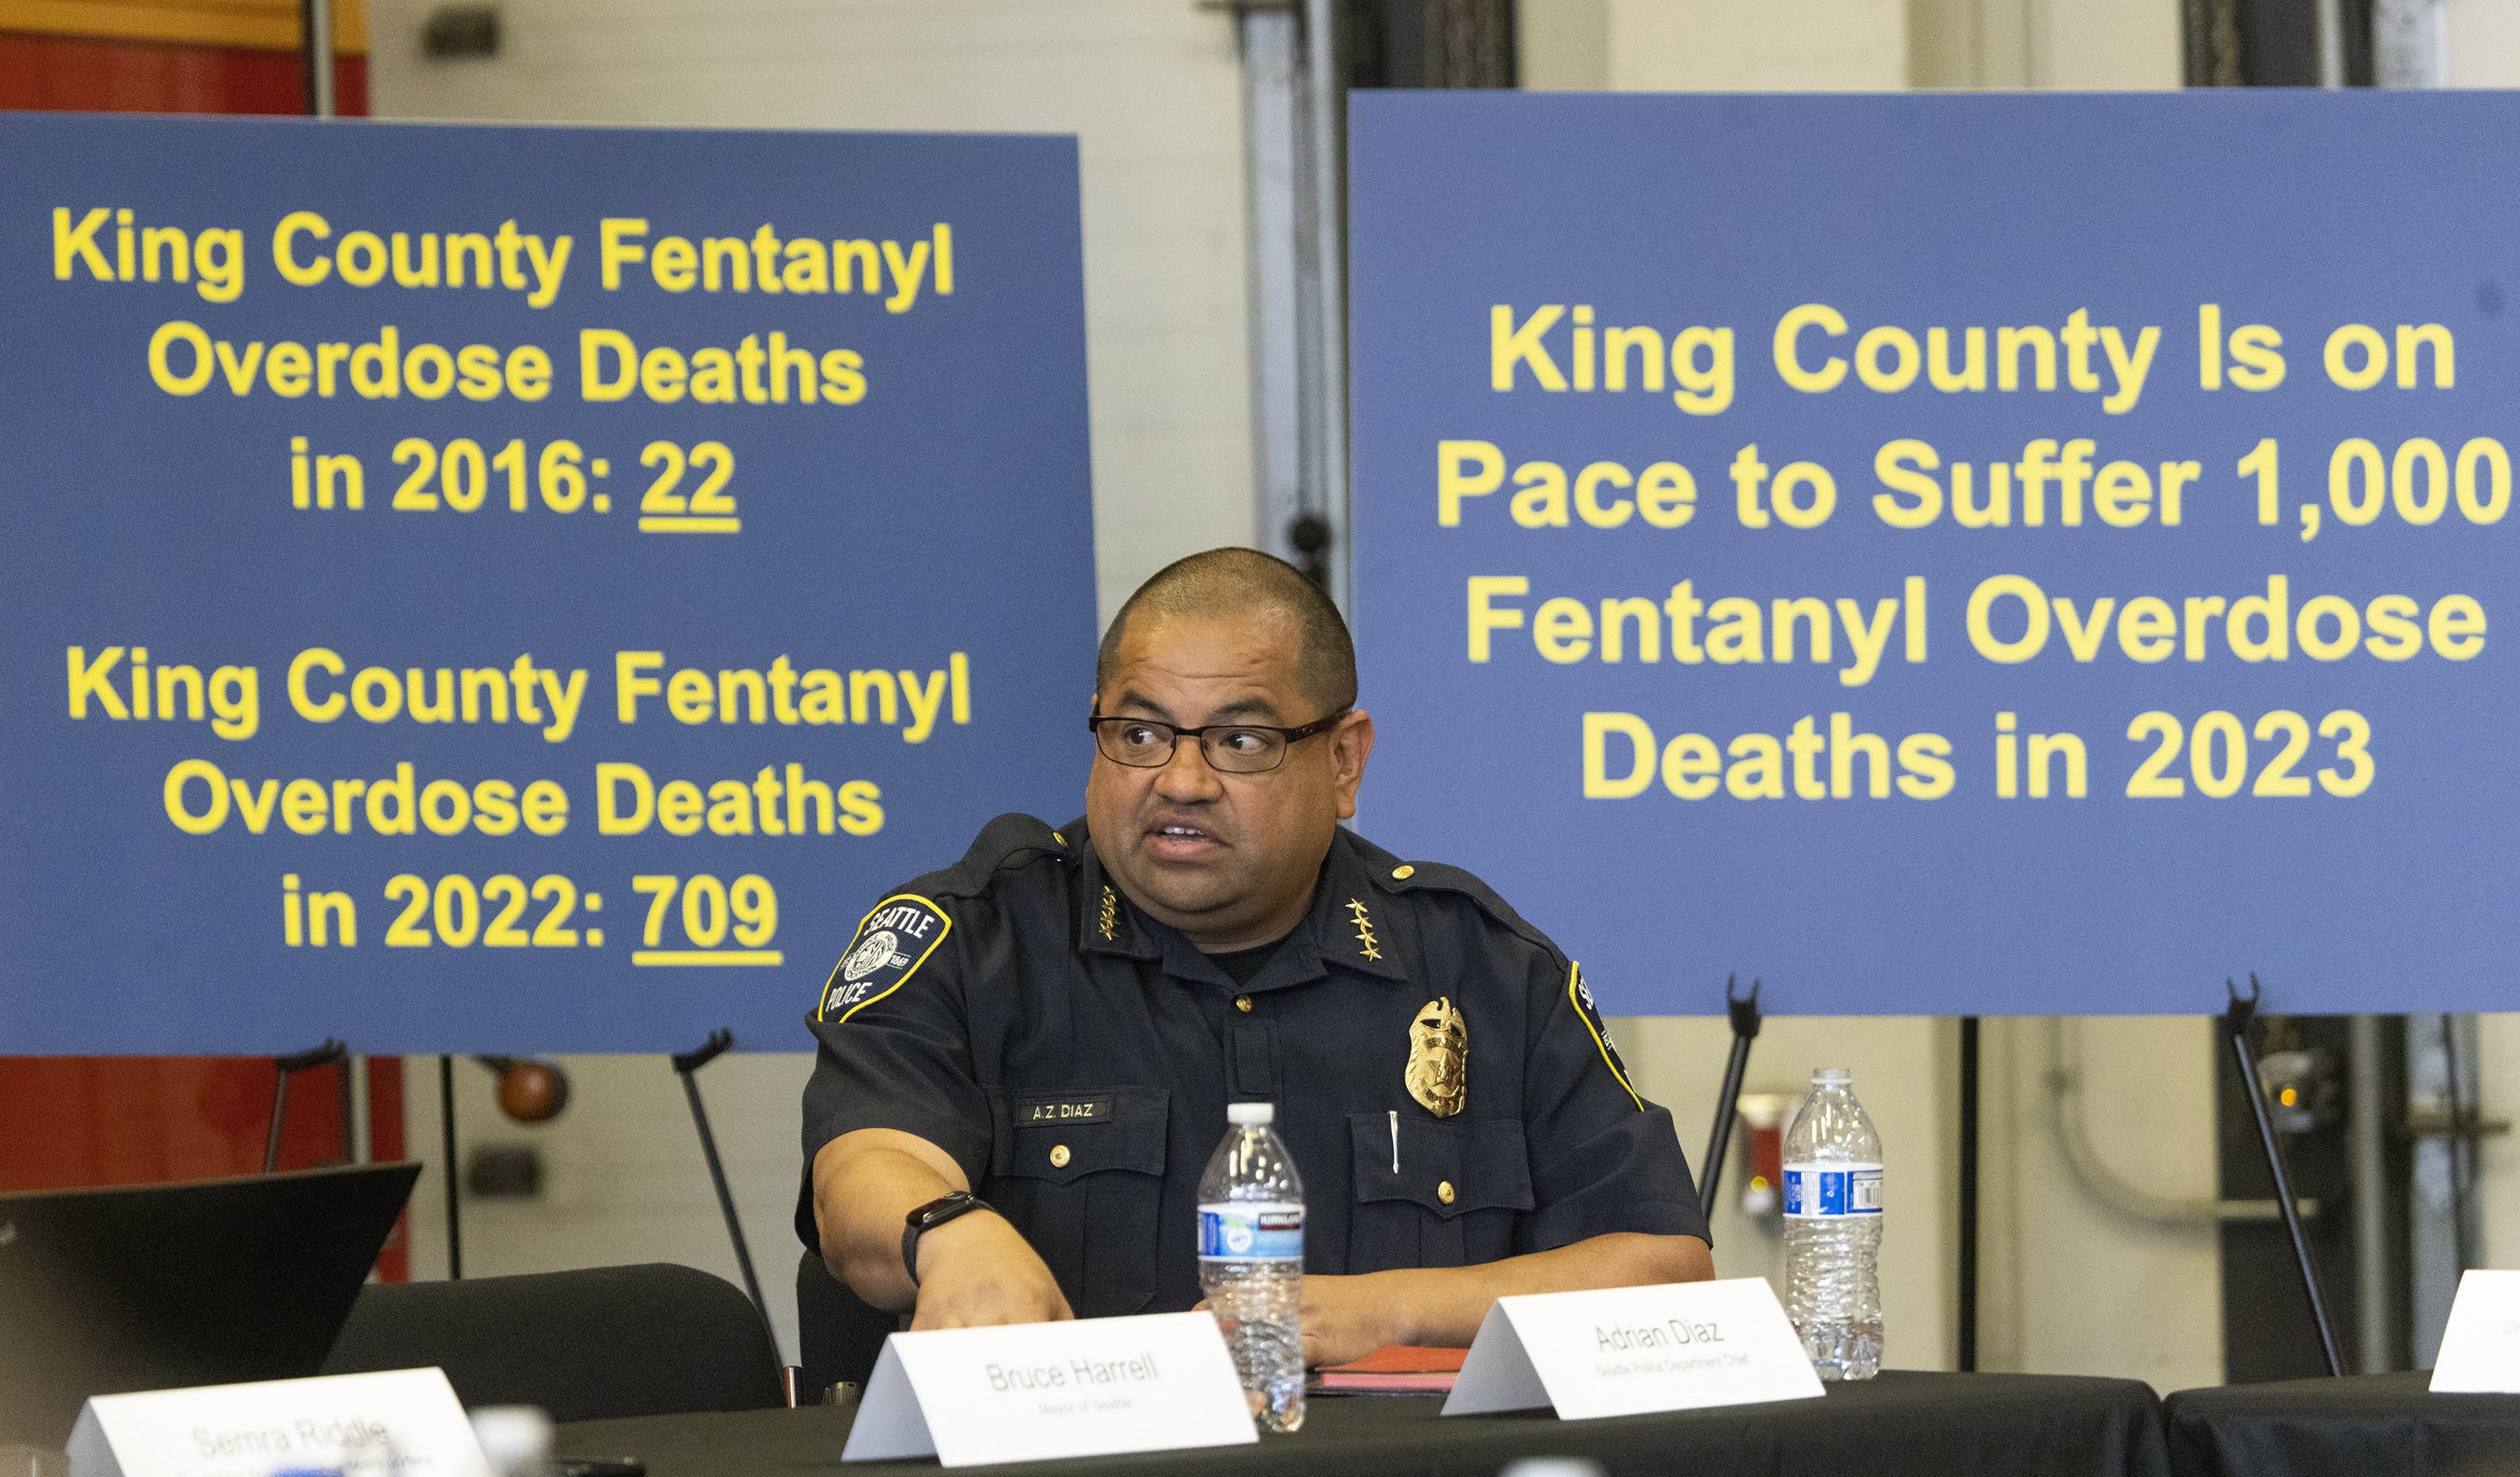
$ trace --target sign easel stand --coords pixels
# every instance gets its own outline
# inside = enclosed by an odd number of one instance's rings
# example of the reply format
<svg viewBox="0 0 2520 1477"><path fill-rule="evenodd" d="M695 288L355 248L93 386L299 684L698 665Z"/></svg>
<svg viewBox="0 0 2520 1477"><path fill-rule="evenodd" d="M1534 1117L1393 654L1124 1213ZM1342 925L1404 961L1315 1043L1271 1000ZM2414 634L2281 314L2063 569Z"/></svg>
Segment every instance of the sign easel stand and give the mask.
<svg viewBox="0 0 2520 1477"><path fill-rule="evenodd" d="M2329 1375L2338 1377L2343 1371L2338 1345L2308 1243L2300 1212L2267 1105L2249 1036L2262 992L2255 973L2251 973L2251 991L2243 998L2233 981L2226 980L2228 1000L2223 1025L2272 1177L2274 1195L2293 1249Z"/></svg>
<svg viewBox="0 0 2520 1477"><path fill-rule="evenodd" d="M267 1174L276 1172L291 1080L295 1074L338 1062L342 1069L341 1107L342 1163L354 1162L356 1156L351 1136L349 1069L344 1043L328 1037L321 1045L308 1051L274 1058L277 1081L261 1172Z"/></svg>
<svg viewBox="0 0 2520 1477"><path fill-rule="evenodd" d="M723 1169L721 1159L696 1080L696 1072L730 1049L734 1037L729 1030L714 1030L700 1048L693 1052L677 1053L670 1058L674 1071L680 1077L746 1291L765 1323L769 1324L769 1314Z"/></svg>
<svg viewBox="0 0 2520 1477"><path fill-rule="evenodd" d="M448 1257L448 1276L451 1281L463 1279L463 1271L460 1215L461 1177L458 1166L452 1054L439 1054L438 1061L441 1151L444 1167L445 1188L445 1224Z"/></svg>
<svg viewBox="0 0 2520 1477"><path fill-rule="evenodd" d="M1763 1018L1758 1004L1760 981L1755 979L1746 998L1734 995L1735 974L1727 979L1726 998L1732 1032L1730 1053L1714 1116L1708 1147L1701 1162L1700 1203L1704 1214L1713 1217L1723 1166L1737 1115L1737 1102L1753 1041L1759 1033Z"/></svg>

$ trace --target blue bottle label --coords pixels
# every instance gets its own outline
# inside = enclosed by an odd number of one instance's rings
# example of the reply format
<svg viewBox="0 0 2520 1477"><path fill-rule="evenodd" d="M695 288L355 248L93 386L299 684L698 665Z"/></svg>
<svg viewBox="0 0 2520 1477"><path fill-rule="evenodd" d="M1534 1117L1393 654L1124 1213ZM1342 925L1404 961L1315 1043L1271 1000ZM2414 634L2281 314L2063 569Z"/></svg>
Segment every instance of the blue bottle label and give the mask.
<svg viewBox="0 0 2520 1477"><path fill-rule="evenodd" d="M1300 1263L1303 1255L1303 1209L1301 1205L1240 1202L1201 1205L1198 1216L1198 1256L1202 1259L1227 1260L1288 1260Z"/></svg>
<svg viewBox="0 0 2520 1477"><path fill-rule="evenodd" d="M1882 1166L1875 1164L1789 1164L1783 1169L1783 1215L1795 1218L1825 1218L1881 1214Z"/></svg>

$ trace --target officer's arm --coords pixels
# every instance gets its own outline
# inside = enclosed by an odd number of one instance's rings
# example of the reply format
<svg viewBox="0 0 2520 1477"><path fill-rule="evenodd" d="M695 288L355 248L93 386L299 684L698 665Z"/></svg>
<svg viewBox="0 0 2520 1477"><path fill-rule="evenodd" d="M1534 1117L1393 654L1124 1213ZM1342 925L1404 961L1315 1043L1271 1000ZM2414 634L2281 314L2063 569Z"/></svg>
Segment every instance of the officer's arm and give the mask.
<svg viewBox="0 0 2520 1477"><path fill-rule="evenodd" d="M1343 1364L1390 1343L1461 1348L1470 1343L1497 1297L1706 1279L1715 1275L1708 1243L1694 1235L1611 1232L1544 1251L1467 1267L1393 1271L1351 1276L1309 1276L1304 1279L1303 1329L1308 1364Z"/></svg>
<svg viewBox="0 0 2520 1477"><path fill-rule="evenodd" d="M838 1136L816 1153L812 1189L825 1265L872 1306L894 1312L915 1309L914 1329L1059 1320L1073 1316L1054 1276L1019 1232L992 1211L972 1211L922 1235L918 1243L919 1280L915 1286L901 1258L902 1235L911 1210L969 1185L962 1169L944 1149L915 1135L888 1129L862 1129Z"/></svg>

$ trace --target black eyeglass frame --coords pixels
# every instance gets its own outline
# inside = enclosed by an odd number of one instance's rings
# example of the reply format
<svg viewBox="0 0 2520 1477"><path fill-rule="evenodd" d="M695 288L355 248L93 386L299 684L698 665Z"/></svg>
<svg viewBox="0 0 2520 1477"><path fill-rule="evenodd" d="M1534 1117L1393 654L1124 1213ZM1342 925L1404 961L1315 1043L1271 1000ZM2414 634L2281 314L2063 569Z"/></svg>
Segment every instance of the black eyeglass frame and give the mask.
<svg viewBox="0 0 2520 1477"><path fill-rule="evenodd" d="M1099 755L1124 767L1152 770L1169 764L1182 737L1197 738L1202 760L1220 774L1266 774L1279 769L1294 743L1328 731L1356 710L1346 706L1309 724L1293 728L1246 723L1212 724L1194 728L1183 727L1150 719L1100 714L1099 709L1089 715L1089 730L1095 737ZM1266 733L1280 737L1285 744L1278 752L1276 762L1261 770L1231 770L1217 763L1210 750L1206 735L1233 732ZM1113 722L1128 723L1166 731L1173 736L1162 760L1149 764L1136 764L1112 755L1102 742L1102 724Z"/></svg>

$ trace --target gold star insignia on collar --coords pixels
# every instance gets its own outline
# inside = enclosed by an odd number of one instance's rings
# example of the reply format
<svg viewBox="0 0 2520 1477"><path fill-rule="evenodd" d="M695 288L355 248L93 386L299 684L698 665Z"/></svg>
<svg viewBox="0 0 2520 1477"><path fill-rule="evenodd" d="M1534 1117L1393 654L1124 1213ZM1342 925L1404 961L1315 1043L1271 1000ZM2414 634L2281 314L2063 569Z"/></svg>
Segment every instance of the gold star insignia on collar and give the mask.
<svg viewBox="0 0 2520 1477"><path fill-rule="evenodd" d="M1113 941L1116 918L1116 898L1112 889L1106 884L1102 889L1100 909L1099 927L1102 937L1106 941Z"/></svg>
<svg viewBox="0 0 2520 1477"><path fill-rule="evenodd" d="M1379 961L1381 957L1376 948L1377 940L1373 932L1367 909L1359 900L1351 898L1346 906L1351 912L1363 958L1372 961Z"/></svg>

